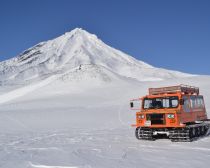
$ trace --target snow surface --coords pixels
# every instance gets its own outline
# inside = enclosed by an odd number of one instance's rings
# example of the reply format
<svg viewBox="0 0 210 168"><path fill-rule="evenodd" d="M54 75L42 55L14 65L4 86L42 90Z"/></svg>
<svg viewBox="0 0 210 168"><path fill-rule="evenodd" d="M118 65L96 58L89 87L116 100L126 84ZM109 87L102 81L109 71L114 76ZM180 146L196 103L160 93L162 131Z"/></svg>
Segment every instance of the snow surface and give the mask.
<svg viewBox="0 0 210 168"><path fill-rule="evenodd" d="M191 76L191 75L175 71L172 71L154 67L150 65L136 59L120 51L110 47L97 38L95 35L89 33L84 30L76 28L72 31L65 34L55 39L46 42L42 42L31 48L25 51L17 57L0 63L0 83L3 85L13 85L29 83L45 78L55 74L60 74L65 73L73 68L88 64L94 65L94 64L107 69L117 74L127 77L138 79L140 81L154 81L173 78L176 77L182 77Z"/></svg>
<svg viewBox="0 0 210 168"><path fill-rule="evenodd" d="M156 68L135 59L106 45L95 36L90 34L83 30L76 29L69 33L50 41L41 43L34 47L26 51L22 55L7 61L0 63L1 80L0 99L0 167L5 168L105 168L127 167L132 168L146 167L148 168L159 167L166 168L170 167L174 168L179 167L187 168L208 167L210 164L210 136L203 138L191 143L173 143L167 139L161 139L153 142L147 141L140 141L135 138L134 134L135 128L129 126L135 122L135 111L129 110L129 100L147 94L148 87L153 87L183 84L198 86L205 99L208 116L210 116L210 76L197 76Z"/></svg>

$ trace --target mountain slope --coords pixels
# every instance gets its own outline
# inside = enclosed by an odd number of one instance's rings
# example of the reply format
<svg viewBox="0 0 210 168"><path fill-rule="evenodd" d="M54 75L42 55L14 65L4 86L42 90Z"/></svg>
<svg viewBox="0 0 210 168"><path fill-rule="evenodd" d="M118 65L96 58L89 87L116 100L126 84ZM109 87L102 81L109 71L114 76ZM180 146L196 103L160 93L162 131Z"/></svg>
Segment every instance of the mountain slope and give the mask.
<svg viewBox="0 0 210 168"><path fill-rule="evenodd" d="M135 122L135 111L130 111L129 106L129 100L147 94L148 87L157 87L181 84L185 84L198 86L205 99L207 111L209 116L210 106L208 103L210 100L210 76L196 76L188 77L189 75L157 68L151 66L109 47L95 37L80 29L77 29L72 32L66 34L54 40L41 43L25 52L19 56L10 60L2 62L0 66L0 80L5 86L0 87L0 142L0 167L9 168L105 168L128 167L128 168L139 167L140 163L143 167L152 168L158 165L164 168L169 168L185 167L189 168L198 167L208 167L210 163L209 159L210 153L210 136L203 138L191 143L173 143L166 139L162 139L155 141L140 141L136 140L134 133L136 129L129 126ZM137 80L159 80L162 79L168 79L161 81L145 81L141 82ZM19 88L7 85L22 84Z"/></svg>
<svg viewBox="0 0 210 168"><path fill-rule="evenodd" d="M75 68L79 68L83 65L96 65L101 68L105 68L112 72L122 76L136 79L140 81L154 81L173 78L186 77L191 75L175 71L171 71L159 68L156 68L150 65L136 59L120 51L110 47L97 38L95 35L91 34L84 30L77 28L57 38L44 42L42 42L31 48L25 51L21 54L14 58L0 63L0 83L5 85L10 84L23 84L28 82L31 83L31 82L41 80L56 74L64 74L71 70Z"/></svg>

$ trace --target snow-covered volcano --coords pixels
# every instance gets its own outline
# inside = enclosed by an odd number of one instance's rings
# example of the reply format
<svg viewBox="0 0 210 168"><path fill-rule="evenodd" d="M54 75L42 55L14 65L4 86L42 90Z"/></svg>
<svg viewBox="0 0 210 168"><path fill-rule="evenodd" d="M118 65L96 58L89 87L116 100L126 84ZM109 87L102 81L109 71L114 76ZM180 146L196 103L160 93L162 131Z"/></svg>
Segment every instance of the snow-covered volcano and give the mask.
<svg viewBox="0 0 210 168"><path fill-rule="evenodd" d="M93 71L93 73L100 69L96 74L104 76L104 73L100 74L100 72L108 71L120 76L134 78L140 81L154 81L173 78L186 77L191 75L175 71L172 71L154 67L148 64L138 60L120 51L108 46L99 39L98 39L96 35L91 34L86 31L79 28L77 28L57 38L44 42L42 42L27 50L18 56L14 58L0 63L0 82L5 85L10 84L19 84L28 82L37 81L49 77L53 75L65 75L72 71L78 72L78 70L82 70ZM107 80L109 78L109 74L105 74ZM71 72L72 77L74 76Z"/></svg>
<svg viewBox="0 0 210 168"><path fill-rule="evenodd" d="M135 111L129 110L129 100L141 96L146 95L148 87L174 86L182 83L185 84L198 86L205 99L208 115L210 115L210 88L210 76L191 76L187 74L156 68L138 60L106 45L95 36L90 34L83 30L77 28L71 32L64 35L53 40L41 43L27 50L17 57L0 63L0 81L4 86L0 86L0 167L7 168L108 168L124 167L128 168L141 167L151 168L156 167L171 168L184 167L190 168L199 167L209 167L210 145L210 136L201 139L191 143L173 143L166 139L162 139L155 141L137 141L134 135L135 129L129 126L135 122ZM162 80L160 81L151 81L152 80Z"/></svg>

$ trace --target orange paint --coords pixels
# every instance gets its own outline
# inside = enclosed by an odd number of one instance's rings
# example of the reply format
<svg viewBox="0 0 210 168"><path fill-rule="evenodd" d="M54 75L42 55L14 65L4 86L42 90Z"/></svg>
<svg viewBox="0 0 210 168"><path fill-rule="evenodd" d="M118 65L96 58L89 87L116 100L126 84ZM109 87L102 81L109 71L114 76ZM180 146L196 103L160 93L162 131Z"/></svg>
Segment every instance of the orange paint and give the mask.
<svg viewBox="0 0 210 168"><path fill-rule="evenodd" d="M161 128L176 128L185 127L189 123L193 123L197 121L202 121L207 119L207 116L203 96L199 94L199 88L190 86L182 85L177 85L179 86L174 86L158 88L149 88L149 94L143 97L136 99L131 100L131 109L137 110L136 115L136 123L131 126L138 127ZM141 107L134 108L134 101L142 101Z"/></svg>

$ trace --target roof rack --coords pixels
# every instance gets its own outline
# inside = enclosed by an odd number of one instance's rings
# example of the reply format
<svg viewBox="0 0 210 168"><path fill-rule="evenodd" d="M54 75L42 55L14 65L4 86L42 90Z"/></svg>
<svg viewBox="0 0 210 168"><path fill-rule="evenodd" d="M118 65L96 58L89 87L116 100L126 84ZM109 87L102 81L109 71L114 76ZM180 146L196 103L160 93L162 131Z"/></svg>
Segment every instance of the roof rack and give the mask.
<svg viewBox="0 0 210 168"><path fill-rule="evenodd" d="M172 86L167 87L153 88L149 88L149 95L156 95L170 93L175 93L180 92L186 94L195 95L199 95L199 88L197 87L186 85L180 84L182 85Z"/></svg>

